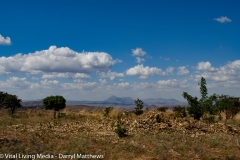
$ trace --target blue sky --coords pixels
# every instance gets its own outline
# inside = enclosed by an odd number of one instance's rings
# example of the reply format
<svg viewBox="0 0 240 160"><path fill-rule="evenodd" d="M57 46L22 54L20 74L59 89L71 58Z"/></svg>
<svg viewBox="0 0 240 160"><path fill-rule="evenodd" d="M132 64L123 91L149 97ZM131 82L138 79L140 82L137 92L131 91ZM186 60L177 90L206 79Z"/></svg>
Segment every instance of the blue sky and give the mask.
<svg viewBox="0 0 240 160"><path fill-rule="evenodd" d="M182 92L186 91L190 94L199 96L199 88L198 83L203 75L206 79L209 93L226 94L239 97L240 65L240 28L240 1L179 1L175 0L163 1L154 0L144 1L121 1L73 0L67 1L63 0L53 1L9 1L0 1L0 87L2 91L17 95L24 100L44 98L49 95L61 95L70 100L102 100L114 95L121 97L129 96L133 98L173 98L183 101Z"/></svg>

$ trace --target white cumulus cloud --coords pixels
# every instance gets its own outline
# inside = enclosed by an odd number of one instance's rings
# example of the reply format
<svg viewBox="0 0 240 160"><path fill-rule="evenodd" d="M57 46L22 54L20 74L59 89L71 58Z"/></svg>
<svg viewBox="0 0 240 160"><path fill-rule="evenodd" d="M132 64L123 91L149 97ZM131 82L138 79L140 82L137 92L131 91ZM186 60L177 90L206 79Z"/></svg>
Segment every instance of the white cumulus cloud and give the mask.
<svg viewBox="0 0 240 160"><path fill-rule="evenodd" d="M166 89L167 88L173 90L181 88L185 88L191 86L187 83L189 82L185 79L183 80L171 79L167 79L169 80L159 80L157 83L158 87L162 89Z"/></svg>
<svg viewBox="0 0 240 160"><path fill-rule="evenodd" d="M67 47L58 48L55 46L50 46L50 48L46 50L38 51L34 53L24 54L18 54L14 56L10 57L1 57L0 59L1 69L0 67L1 72L15 72L36 73L57 72L61 73L65 72L88 73L93 71L110 69L114 64L122 60L113 60L111 56L104 52L87 52L79 53L74 51Z"/></svg>
<svg viewBox="0 0 240 160"><path fill-rule="evenodd" d="M178 84L178 80L174 79L170 79L168 80L160 80L156 83L160 86L167 87L176 87Z"/></svg>
<svg viewBox="0 0 240 160"><path fill-rule="evenodd" d="M0 33L0 44L5 45L11 45L11 41L10 37L8 37L4 38Z"/></svg>
<svg viewBox="0 0 240 160"><path fill-rule="evenodd" d="M107 83L108 82L104 79L99 79L100 83L103 85Z"/></svg>
<svg viewBox="0 0 240 160"><path fill-rule="evenodd" d="M196 74L196 78L198 78L202 76L206 78L214 81L221 82L232 83L239 84L240 80L240 60L236 60L232 62L229 62L225 65L218 68L214 68L215 72L208 72L208 70L203 70L204 72L197 75Z"/></svg>
<svg viewBox="0 0 240 160"><path fill-rule="evenodd" d="M182 67L178 67L178 73L176 74L181 75L185 75L189 74L189 70L184 66L180 66Z"/></svg>
<svg viewBox="0 0 240 160"><path fill-rule="evenodd" d="M217 71L215 70L217 69L212 67L210 62L199 62L197 68L196 66L197 70L210 71Z"/></svg>
<svg viewBox="0 0 240 160"><path fill-rule="evenodd" d="M55 85L59 83L60 82L56 80L50 81L46 79L45 79L41 81L41 84L46 85Z"/></svg>
<svg viewBox="0 0 240 160"><path fill-rule="evenodd" d="M138 57L136 57L136 61L137 63L141 63L145 61L145 59Z"/></svg>
<svg viewBox="0 0 240 160"><path fill-rule="evenodd" d="M222 16L218 18L214 18L215 21L222 23L232 22L232 20L225 16Z"/></svg>
<svg viewBox="0 0 240 160"><path fill-rule="evenodd" d="M65 73L60 73L54 72L50 74L45 74L45 72L42 76L42 79L46 79L61 78L67 78L71 79L84 78L90 78L90 76L84 73L77 73L75 74L67 72Z"/></svg>
<svg viewBox="0 0 240 160"><path fill-rule="evenodd" d="M123 88L128 88L130 84L127 82L124 83L124 82L120 83L115 83L114 86L117 86Z"/></svg>
<svg viewBox="0 0 240 160"><path fill-rule="evenodd" d="M109 71L105 73L106 72L103 72L99 73L100 78L109 78L110 80L114 80L116 76L117 77L124 77L124 74L123 73L111 72L109 69Z"/></svg>
<svg viewBox="0 0 240 160"><path fill-rule="evenodd" d="M152 76L156 74L157 75L165 76L166 74L166 72L164 72L160 69L155 67L147 67L149 66L144 67L143 65L138 65L134 67L129 69L126 71L126 75L133 76L139 76L140 79L146 79L150 76Z"/></svg>
<svg viewBox="0 0 240 160"><path fill-rule="evenodd" d="M171 74L173 74L174 68L173 67L169 67L166 69L166 73Z"/></svg>
<svg viewBox="0 0 240 160"><path fill-rule="evenodd" d="M132 56L143 56L147 53L141 49L143 48L135 48L137 49L132 49L132 54L133 52Z"/></svg>

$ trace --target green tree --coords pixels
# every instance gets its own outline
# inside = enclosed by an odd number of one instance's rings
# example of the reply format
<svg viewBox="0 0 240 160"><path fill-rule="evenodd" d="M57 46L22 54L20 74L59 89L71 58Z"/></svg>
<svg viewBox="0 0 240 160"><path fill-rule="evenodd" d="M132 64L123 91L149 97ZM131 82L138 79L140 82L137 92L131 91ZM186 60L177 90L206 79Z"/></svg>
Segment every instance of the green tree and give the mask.
<svg viewBox="0 0 240 160"><path fill-rule="evenodd" d="M0 91L0 109L3 105L3 103L5 98L8 94L5 92Z"/></svg>
<svg viewBox="0 0 240 160"><path fill-rule="evenodd" d="M54 118L56 118L56 112L60 110L65 108L66 106L66 101L63 96L56 95L58 96L49 96L43 99L43 107L47 110L54 110Z"/></svg>
<svg viewBox="0 0 240 160"><path fill-rule="evenodd" d="M193 97L186 92L183 92L183 96L188 102L189 106L187 109L189 114L192 115L193 115L194 119L200 120L200 119L205 113L209 113L214 115L215 114L219 113L218 107L217 104L217 96L214 94L209 97L207 96L208 92L207 94L206 80L202 77L200 83L199 82L200 88L201 98L198 100L197 96Z"/></svg>
<svg viewBox="0 0 240 160"><path fill-rule="evenodd" d="M143 110L143 101L139 99L138 99L134 101L136 106L135 110L135 114L138 115L142 114L143 112L142 108Z"/></svg>
<svg viewBox="0 0 240 160"><path fill-rule="evenodd" d="M4 92L0 92L0 109L1 107L8 108L9 108L12 115L13 113L14 115L15 110L17 109L15 108L20 108L22 107L21 103L21 99L17 99L19 98L15 95L12 95L5 92L4 94Z"/></svg>
<svg viewBox="0 0 240 160"><path fill-rule="evenodd" d="M227 95L219 95L218 98L219 98L218 102L219 110L221 111L225 111L226 115L226 120L232 118L237 114L240 112L240 98L238 97L234 97Z"/></svg>

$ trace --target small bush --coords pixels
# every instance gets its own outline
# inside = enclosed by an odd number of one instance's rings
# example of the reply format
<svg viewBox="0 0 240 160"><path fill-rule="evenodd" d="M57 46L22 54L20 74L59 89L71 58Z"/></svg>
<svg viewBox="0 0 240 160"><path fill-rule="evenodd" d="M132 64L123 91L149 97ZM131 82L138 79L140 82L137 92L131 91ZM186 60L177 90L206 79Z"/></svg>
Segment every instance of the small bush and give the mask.
<svg viewBox="0 0 240 160"><path fill-rule="evenodd" d="M66 113L58 113L58 118L66 117Z"/></svg>
<svg viewBox="0 0 240 160"><path fill-rule="evenodd" d="M126 131L127 133L127 129L124 127L123 127L121 123L118 123L117 125L117 129L116 127L115 131L118 135L120 138L125 137L127 136Z"/></svg>
<svg viewBox="0 0 240 160"><path fill-rule="evenodd" d="M143 114L143 110L139 110L135 111L136 116L137 115L139 115Z"/></svg>
<svg viewBox="0 0 240 160"><path fill-rule="evenodd" d="M156 109L161 112L167 112L165 111L169 108L167 107L160 107Z"/></svg>
<svg viewBox="0 0 240 160"><path fill-rule="evenodd" d="M104 110L104 116L108 116L109 114L113 109L113 107L106 107Z"/></svg>
<svg viewBox="0 0 240 160"><path fill-rule="evenodd" d="M177 117L179 117L183 118L187 116L186 109L186 108L181 106L177 106L173 108L173 111Z"/></svg>
<svg viewBox="0 0 240 160"><path fill-rule="evenodd" d="M164 122L164 116L162 112L159 116L159 114L156 115L156 121L159 123Z"/></svg>
<svg viewBox="0 0 240 160"><path fill-rule="evenodd" d="M120 138L125 137L127 136L126 131L127 133L127 129L122 125L121 118L122 116L119 114L117 117L118 121L117 119L117 127L116 125L117 129L116 127L115 131L118 135Z"/></svg>

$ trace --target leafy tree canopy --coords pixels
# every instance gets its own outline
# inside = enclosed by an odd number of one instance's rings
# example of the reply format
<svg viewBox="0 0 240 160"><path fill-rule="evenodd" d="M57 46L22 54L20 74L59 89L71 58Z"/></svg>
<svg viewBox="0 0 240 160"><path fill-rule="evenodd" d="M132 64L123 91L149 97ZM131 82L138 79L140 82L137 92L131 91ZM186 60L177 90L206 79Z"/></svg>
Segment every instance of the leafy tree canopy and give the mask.
<svg viewBox="0 0 240 160"><path fill-rule="evenodd" d="M51 110L58 111L65 108L66 106L66 101L63 96L62 96L56 95L58 96L49 96L43 99L43 107L47 110Z"/></svg>
<svg viewBox="0 0 240 160"><path fill-rule="evenodd" d="M9 108L11 112L12 115L16 109L16 108L20 108L22 107L21 103L21 99L17 99L19 98L15 95L8 94L7 92L0 92L0 109L1 107L8 108Z"/></svg>

